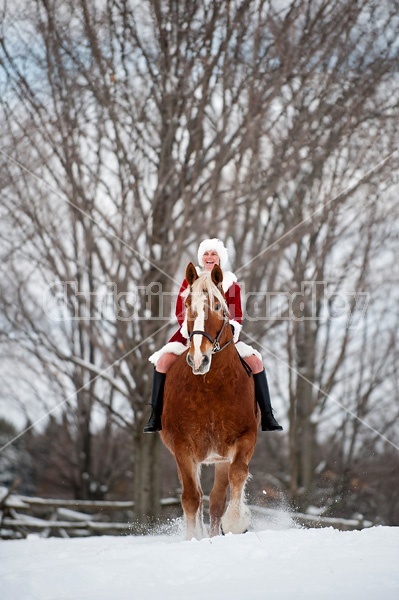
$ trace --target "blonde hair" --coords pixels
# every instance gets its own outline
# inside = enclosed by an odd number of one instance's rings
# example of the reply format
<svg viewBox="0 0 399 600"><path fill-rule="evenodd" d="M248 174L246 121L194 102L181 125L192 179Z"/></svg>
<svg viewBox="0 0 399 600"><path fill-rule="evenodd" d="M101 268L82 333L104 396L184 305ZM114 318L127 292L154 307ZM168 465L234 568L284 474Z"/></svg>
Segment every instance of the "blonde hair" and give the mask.
<svg viewBox="0 0 399 600"><path fill-rule="evenodd" d="M182 295L186 299L191 292L192 298L192 308L198 312L199 304L203 297L203 294L207 293L208 295L210 306L213 306L214 301L219 302L224 312L228 315L228 307L224 296L221 290L216 286L212 280L210 272L205 271L194 281L190 290L190 287L185 290Z"/></svg>

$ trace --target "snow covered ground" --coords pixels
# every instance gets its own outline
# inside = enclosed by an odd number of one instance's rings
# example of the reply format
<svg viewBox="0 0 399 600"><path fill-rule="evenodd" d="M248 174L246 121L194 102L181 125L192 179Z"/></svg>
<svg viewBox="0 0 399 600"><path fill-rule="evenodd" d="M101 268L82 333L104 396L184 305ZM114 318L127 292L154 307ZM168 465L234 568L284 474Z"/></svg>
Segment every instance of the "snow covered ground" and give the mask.
<svg viewBox="0 0 399 600"><path fill-rule="evenodd" d="M272 600L399 600L399 527L375 527L359 531L343 532L333 529L272 529L251 532L238 536L231 535L198 541L182 541L181 532L139 537L97 537L69 539L32 537L22 540L0 542L0 596L1 600L211 600L267 599Z"/></svg>

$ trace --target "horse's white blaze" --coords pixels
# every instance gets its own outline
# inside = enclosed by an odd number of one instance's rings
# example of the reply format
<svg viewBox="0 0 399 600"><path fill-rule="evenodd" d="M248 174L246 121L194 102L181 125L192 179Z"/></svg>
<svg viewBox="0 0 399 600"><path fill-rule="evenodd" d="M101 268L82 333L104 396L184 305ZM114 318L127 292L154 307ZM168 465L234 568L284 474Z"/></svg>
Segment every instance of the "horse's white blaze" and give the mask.
<svg viewBox="0 0 399 600"><path fill-rule="evenodd" d="M202 362L203 358L202 353L200 348L202 343L202 335L194 335L194 369L198 370ZM205 321L204 300L202 304L197 306L197 316L194 323L194 330L200 331L204 331Z"/></svg>

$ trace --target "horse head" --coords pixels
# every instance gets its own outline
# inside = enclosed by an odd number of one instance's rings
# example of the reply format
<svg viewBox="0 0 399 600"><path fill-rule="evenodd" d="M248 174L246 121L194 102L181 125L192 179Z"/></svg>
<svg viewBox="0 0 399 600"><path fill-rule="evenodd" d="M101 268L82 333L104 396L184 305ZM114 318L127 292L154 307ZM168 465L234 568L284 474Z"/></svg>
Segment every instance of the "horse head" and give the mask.
<svg viewBox="0 0 399 600"><path fill-rule="evenodd" d="M186 360L195 375L207 374L211 366L212 355L226 347L233 339L231 330L228 326L228 309L222 288L223 274L219 266L215 264L211 272L205 272L198 276L194 263L189 263L186 270L186 279L189 285L188 291L185 302L187 325L187 330L189 335L190 345Z"/></svg>

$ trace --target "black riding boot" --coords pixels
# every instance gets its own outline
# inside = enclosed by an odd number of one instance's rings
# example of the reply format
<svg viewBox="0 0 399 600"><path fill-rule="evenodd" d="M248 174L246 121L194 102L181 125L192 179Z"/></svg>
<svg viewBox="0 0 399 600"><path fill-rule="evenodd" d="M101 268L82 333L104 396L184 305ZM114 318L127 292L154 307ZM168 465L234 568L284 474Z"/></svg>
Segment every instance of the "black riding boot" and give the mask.
<svg viewBox="0 0 399 600"><path fill-rule="evenodd" d="M151 415L147 424L143 430L145 433L159 431L162 429L161 420L163 405L163 397L166 374L154 370L151 401Z"/></svg>
<svg viewBox="0 0 399 600"><path fill-rule="evenodd" d="M261 372L253 375L255 386L255 397L261 412L261 427L262 431L282 431L283 428L278 423L274 417L271 405L269 390L265 370Z"/></svg>

